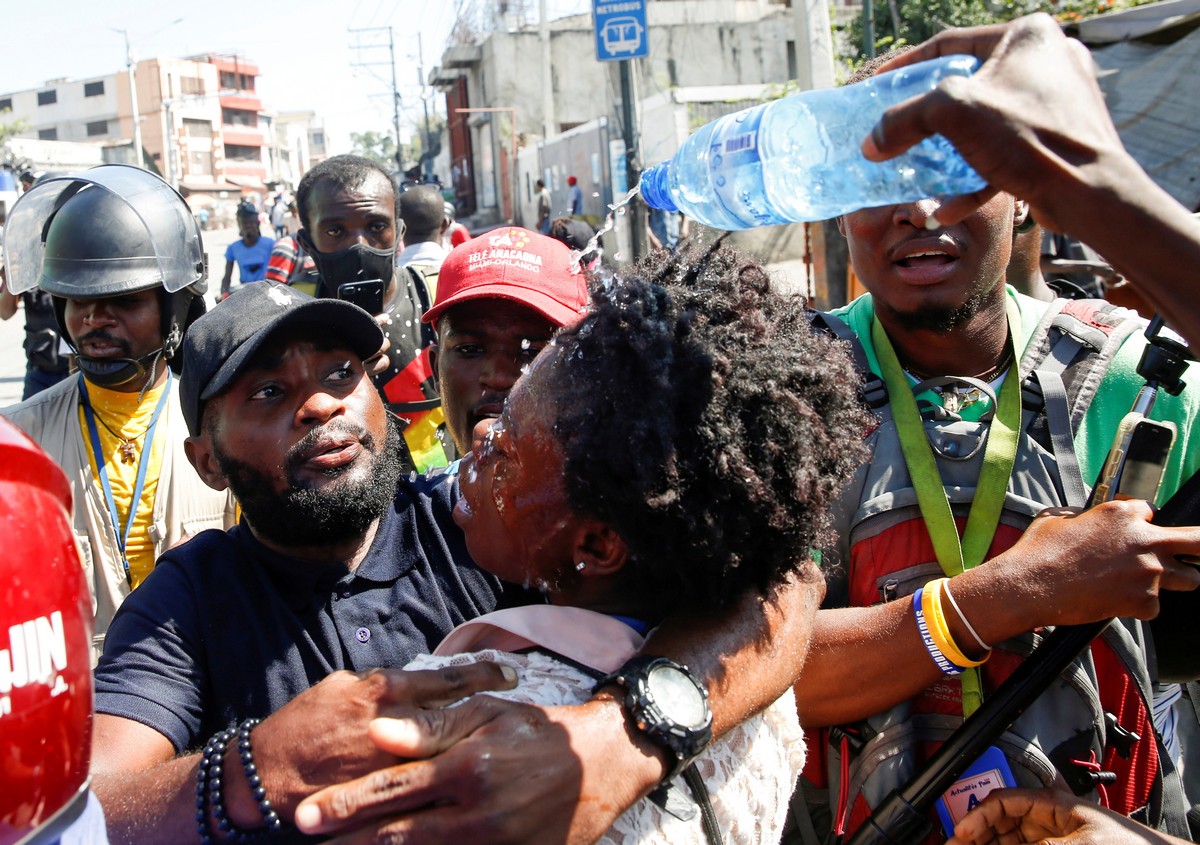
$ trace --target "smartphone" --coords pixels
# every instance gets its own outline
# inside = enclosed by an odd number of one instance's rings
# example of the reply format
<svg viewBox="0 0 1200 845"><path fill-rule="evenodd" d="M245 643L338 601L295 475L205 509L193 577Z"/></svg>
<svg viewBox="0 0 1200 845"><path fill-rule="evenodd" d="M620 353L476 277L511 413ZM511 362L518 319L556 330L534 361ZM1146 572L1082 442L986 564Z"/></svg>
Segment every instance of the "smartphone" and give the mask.
<svg viewBox="0 0 1200 845"><path fill-rule="evenodd" d="M1119 498L1155 501L1176 435L1176 427L1172 422L1151 420L1139 413L1130 413L1122 420L1113 449L1107 457L1094 491L1093 502L1097 503Z"/></svg>
<svg viewBox="0 0 1200 845"><path fill-rule="evenodd" d="M352 303L362 308L372 315L377 315L382 313L384 309L384 282L379 279L342 283L338 288L338 298Z"/></svg>

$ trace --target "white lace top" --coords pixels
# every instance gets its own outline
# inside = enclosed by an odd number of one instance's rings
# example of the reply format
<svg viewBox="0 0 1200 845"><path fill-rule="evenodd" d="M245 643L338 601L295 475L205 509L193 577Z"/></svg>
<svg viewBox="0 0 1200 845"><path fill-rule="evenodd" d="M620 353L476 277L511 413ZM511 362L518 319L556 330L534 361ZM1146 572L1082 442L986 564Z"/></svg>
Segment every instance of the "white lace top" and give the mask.
<svg viewBox="0 0 1200 845"><path fill-rule="evenodd" d="M541 652L515 653L482 647L494 641L506 648L541 646L608 673L618 667L640 646L640 639L627 625L604 615L585 610L538 605L492 613L456 629L437 650L437 654L417 658L405 668L422 669L488 660L513 666L520 679L515 690L488 694L516 701L550 706L579 704L589 699L596 680L568 663ZM762 713L727 733L695 762L705 782L725 843L778 843L794 785L804 762L805 750L793 700L790 692ZM644 798L625 812L599 842L604 843L661 843L665 845L707 845L699 814L689 821L681 821ZM554 628L564 633L565 648L532 640L551 638ZM584 661L571 644L587 640L588 659ZM456 649L464 646L483 650L445 655L446 646Z"/></svg>

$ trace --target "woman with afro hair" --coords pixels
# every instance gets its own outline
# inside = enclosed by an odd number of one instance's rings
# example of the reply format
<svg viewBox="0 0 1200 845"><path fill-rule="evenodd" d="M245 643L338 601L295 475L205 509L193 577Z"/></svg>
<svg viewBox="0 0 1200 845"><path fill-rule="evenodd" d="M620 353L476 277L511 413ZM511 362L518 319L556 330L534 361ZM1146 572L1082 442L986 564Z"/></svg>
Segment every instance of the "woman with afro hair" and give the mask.
<svg viewBox="0 0 1200 845"><path fill-rule="evenodd" d="M547 604L497 611L456 628L431 657L418 659L409 669L488 659L510 665L519 675L518 687L502 696L544 704L573 704L589 699L598 679L617 668L639 648L647 632L674 610L717 611L750 591L769 600L773 590L794 575L828 537L827 508L865 453L861 441L871 422L856 396L857 375L839 343L809 328L803 299L775 293L764 270L728 248L690 246L674 256L659 252L624 276L593 279L590 309L578 324L563 329L513 388L500 418L479 424L475 448L459 469L461 496L454 515L479 566L503 579L541 590ZM714 741L694 763L713 810L721 842L777 843L805 751L791 695ZM620 817L601 842L706 843L702 814L685 821L645 798Z"/></svg>

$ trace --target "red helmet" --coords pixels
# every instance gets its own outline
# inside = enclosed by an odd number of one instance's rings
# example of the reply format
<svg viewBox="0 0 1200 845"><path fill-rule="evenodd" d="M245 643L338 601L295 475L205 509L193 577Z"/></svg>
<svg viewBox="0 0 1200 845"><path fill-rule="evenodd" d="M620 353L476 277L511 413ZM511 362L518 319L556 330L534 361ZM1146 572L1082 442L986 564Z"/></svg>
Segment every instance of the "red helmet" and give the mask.
<svg viewBox="0 0 1200 845"><path fill-rule="evenodd" d="M85 808L91 740L93 696L90 661L92 608L70 522L71 493L66 476L36 445L7 421L0 419L0 533L6 545L0 564L0 845L25 841L33 832L58 832Z"/></svg>

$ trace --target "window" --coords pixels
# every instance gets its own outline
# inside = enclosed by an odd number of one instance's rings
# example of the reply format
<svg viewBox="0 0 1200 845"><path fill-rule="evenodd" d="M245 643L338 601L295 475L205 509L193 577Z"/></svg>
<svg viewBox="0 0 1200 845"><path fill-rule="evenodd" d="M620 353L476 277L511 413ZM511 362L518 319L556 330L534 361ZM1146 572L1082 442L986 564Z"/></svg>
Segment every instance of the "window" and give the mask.
<svg viewBox="0 0 1200 845"><path fill-rule="evenodd" d="M38 130L38 136L39 140L47 140L54 141L58 139L57 128L50 128L48 129L42 129Z"/></svg>
<svg viewBox="0 0 1200 845"><path fill-rule="evenodd" d="M87 123L86 128L87 135L90 137L108 134L108 120L102 120Z"/></svg>
<svg viewBox="0 0 1200 845"><path fill-rule="evenodd" d="M222 114L223 124L231 126L240 126L257 128L258 124L258 116L256 112L240 109L222 108Z"/></svg>
<svg viewBox="0 0 1200 845"><path fill-rule="evenodd" d="M205 93L203 78L198 77L182 76L179 77L182 93L186 95L189 94L193 95Z"/></svg>
<svg viewBox="0 0 1200 845"><path fill-rule="evenodd" d="M225 144L225 156L227 160L241 162L262 162L262 157L261 148L256 146L229 144Z"/></svg>
<svg viewBox="0 0 1200 845"><path fill-rule="evenodd" d="M53 104L57 102L57 97L56 90L53 89L39 92L37 96L39 106Z"/></svg>
<svg viewBox="0 0 1200 845"><path fill-rule="evenodd" d="M316 131L318 132L312 132L310 137L311 143L317 146L323 146L325 142L323 132Z"/></svg>
<svg viewBox="0 0 1200 845"><path fill-rule="evenodd" d="M84 84L84 96L87 97L102 96L105 92L104 80L99 81L89 82Z"/></svg>
<svg viewBox="0 0 1200 845"><path fill-rule="evenodd" d="M12 109L12 97L7 97L0 100L0 112L7 111Z"/></svg>
<svg viewBox="0 0 1200 845"><path fill-rule="evenodd" d="M190 138L211 138L213 133L212 125L210 121L198 119L184 118L183 123L184 134Z"/></svg>

